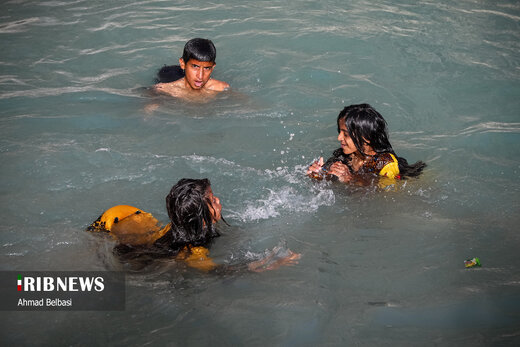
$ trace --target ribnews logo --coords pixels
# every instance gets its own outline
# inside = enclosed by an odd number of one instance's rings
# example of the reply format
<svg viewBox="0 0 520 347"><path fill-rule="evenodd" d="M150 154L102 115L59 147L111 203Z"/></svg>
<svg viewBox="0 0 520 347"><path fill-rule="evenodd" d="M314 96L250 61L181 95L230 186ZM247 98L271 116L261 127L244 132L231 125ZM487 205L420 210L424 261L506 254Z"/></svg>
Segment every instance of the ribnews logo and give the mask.
<svg viewBox="0 0 520 347"><path fill-rule="evenodd" d="M55 291L90 291L94 290L100 292L104 290L104 278L100 276L96 277L80 277L76 276L68 277L56 277L56 278L47 276L43 277L24 277L19 273L17 281L17 291L28 291L32 292L39 291L46 291L44 292Z"/></svg>
<svg viewBox="0 0 520 347"><path fill-rule="evenodd" d="M0 271L0 310L20 310L24 311L33 310L88 310L117 311L125 309L125 277L123 272L100 271L94 272L83 271L79 272L39 272L35 271L27 272ZM13 289L16 283L16 290Z"/></svg>

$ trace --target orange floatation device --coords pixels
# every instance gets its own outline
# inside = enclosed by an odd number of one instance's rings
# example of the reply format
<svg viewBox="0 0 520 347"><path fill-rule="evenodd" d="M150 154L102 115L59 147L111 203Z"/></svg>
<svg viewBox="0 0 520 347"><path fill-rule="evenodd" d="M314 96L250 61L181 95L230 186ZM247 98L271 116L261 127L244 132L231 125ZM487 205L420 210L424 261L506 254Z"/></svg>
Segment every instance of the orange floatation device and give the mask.
<svg viewBox="0 0 520 347"><path fill-rule="evenodd" d="M152 246L156 241L167 233L172 228L169 223L163 227L160 225L158 220L149 213L135 207L128 205L117 205L107 210L87 228L87 231L99 232L103 232L107 233L120 243L130 246L139 247L143 247ZM188 266L196 268L200 270L207 271L214 269L217 265L209 256L209 250L204 247L196 247L186 246L176 255L176 260L184 261Z"/></svg>
<svg viewBox="0 0 520 347"><path fill-rule="evenodd" d="M156 241L167 233L170 229L170 223L164 227L161 227L157 219L149 213L135 207L128 205L117 205L107 210L95 221L87 228L88 231L103 232L107 232L120 243L132 246L150 246Z"/></svg>

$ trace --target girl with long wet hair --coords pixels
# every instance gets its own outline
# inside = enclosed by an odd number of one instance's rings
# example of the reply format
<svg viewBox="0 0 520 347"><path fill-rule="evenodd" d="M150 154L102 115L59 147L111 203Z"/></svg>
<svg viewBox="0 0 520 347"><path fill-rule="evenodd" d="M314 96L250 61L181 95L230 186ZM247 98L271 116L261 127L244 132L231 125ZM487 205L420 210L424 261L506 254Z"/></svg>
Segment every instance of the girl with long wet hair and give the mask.
<svg viewBox="0 0 520 347"><path fill-rule="evenodd" d="M221 211L222 207L218 198L214 196L209 179L180 179L171 189L166 198L166 205L170 221L166 226L161 227L158 221L151 214L132 206L124 205L115 206L107 210L93 223L86 229L90 231L106 232L116 240L118 244L115 249L116 253L130 258L145 255L153 257L175 256L179 260L184 260L190 266L205 270L209 270L216 266L207 255L209 252L207 248L213 238L220 236L214 225L221 219Z"/></svg>
<svg viewBox="0 0 520 347"><path fill-rule="evenodd" d="M170 192L166 197L166 207L170 220L172 239L172 244L184 245L189 244L195 246L205 245L213 238L219 236L214 224L222 218L221 213L221 206L219 198L213 195L209 179L181 179L177 184L173 186Z"/></svg>
<svg viewBox="0 0 520 347"><path fill-rule="evenodd" d="M178 181L171 189L166 198L166 206L170 221L166 226L161 227L158 221L151 214L132 206L124 205L115 206L107 210L94 222L86 230L91 231L106 232L118 242L114 251L125 259L137 259L144 256L148 258L173 257L177 260L185 262L188 266L207 271L213 270L219 267L209 256L209 246L212 240L220 235L216 228L216 223L222 220L226 223L221 214L222 207L219 198L214 196L209 179L183 179ZM282 265L290 265L296 263L300 255L286 249L283 255L276 254L245 265L252 271L261 271L273 269ZM244 267L236 266L236 270Z"/></svg>
<svg viewBox="0 0 520 347"><path fill-rule="evenodd" d="M392 179L403 179L407 177L417 177L427 165L421 161L409 165L407 160L396 155L389 141L388 135L387 124L381 114L368 104L346 106L339 114L337 118L338 140L341 145L325 163L321 157L308 168L307 174L314 178L320 179L324 177L335 177L342 182L351 182L361 184L367 184L377 176L386 177Z"/></svg>

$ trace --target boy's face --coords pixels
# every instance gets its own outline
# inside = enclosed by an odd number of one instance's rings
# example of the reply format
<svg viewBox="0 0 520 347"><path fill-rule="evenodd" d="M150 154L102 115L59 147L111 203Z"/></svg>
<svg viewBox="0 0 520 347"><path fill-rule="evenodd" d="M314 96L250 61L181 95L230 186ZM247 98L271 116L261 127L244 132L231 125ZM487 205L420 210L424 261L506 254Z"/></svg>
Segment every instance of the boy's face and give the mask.
<svg viewBox="0 0 520 347"><path fill-rule="evenodd" d="M185 80L188 87L194 90L199 90L203 88L210 78L212 72L215 66L215 62L207 62L199 61L194 59L190 59L185 63L181 57L179 61L181 67L185 72Z"/></svg>

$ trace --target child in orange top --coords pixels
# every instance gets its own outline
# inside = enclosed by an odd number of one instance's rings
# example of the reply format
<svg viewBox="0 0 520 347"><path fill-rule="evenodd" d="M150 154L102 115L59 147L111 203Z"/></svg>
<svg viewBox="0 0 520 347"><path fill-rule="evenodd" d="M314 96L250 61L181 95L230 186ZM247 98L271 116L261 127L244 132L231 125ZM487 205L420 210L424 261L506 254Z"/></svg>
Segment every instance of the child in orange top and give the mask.
<svg viewBox="0 0 520 347"><path fill-rule="evenodd" d="M160 226L159 222L151 214L132 206L126 205L117 205L107 210L86 229L90 231L105 232L116 240L118 244L115 249L120 255L130 258L145 255L153 257L173 257L177 260L185 262L189 266L205 271L215 270L220 267L209 256L209 246L213 238L220 236L215 226L218 221L223 219L221 214L222 208L219 198L214 196L209 179L185 179L178 180L166 198L166 206L170 220L166 226ZM281 255L272 255L270 259L264 258L246 265L249 270L257 272L273 269L283 265L291 265L297 263L300 255L287 250Z"/></svg>
<svg viewBox="0 0 520 347"><path fill-rule="evenodd" d="M397 157L388 139L387 124L383 117L373 108L367 104L346 106L337 117L338 137L341 147L334 152L332 157L325 162L322 157L310 166L307 173L310 177L321 179L325 176L335 176L340 182L351 182L361 184L369 184L375 176L387 177L391 179L398 179L406 177L414 177L420 174L426 165L421 160L410 166L405 158Z"/></svg>

